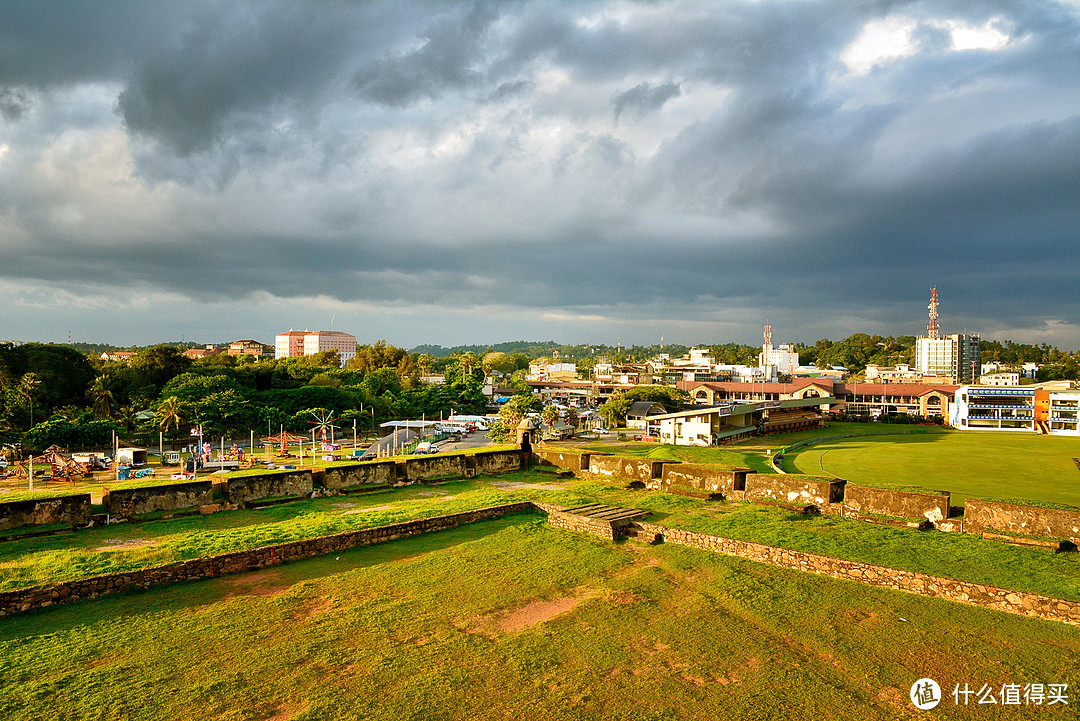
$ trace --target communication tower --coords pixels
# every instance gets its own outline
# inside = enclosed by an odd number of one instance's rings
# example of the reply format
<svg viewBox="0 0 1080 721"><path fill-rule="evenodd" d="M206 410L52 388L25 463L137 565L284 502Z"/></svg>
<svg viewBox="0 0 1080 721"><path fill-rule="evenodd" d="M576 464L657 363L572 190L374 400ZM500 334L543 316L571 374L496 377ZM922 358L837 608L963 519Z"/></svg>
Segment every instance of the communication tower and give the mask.
<svg viewBox="0 0 1080 721"><path fill-rule="evenodd" d="M931 301L928 307L929 311L929 322L927 327L929 339L939 339L938 308L938 303L936 286L931 289Z"/></svg>

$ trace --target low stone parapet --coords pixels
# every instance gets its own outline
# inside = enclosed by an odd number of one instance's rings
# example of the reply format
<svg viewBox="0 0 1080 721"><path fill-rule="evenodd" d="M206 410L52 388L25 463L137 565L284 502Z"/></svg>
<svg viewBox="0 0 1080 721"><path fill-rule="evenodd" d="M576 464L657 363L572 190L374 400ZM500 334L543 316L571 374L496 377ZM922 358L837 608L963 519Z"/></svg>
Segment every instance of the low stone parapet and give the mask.
<svg viewBox="0 0 1080 721"><path fill-rule="evenodd" d="M845 510L850 509L860 514L872 514L907 519L925 519L936 525L948 519L951 494L945 491L935 493L903 491L892 489L861 486L849 483L844 487L843 500Z"/></svg>
<svg viewBox="0 0 1080 721"><path fill-rule="evenodd" d="M1059 509L997 501L990 501L970 498L965 501L964 528L966 532L980 534L988 530L1001 531L1030 536L1064 539L1080 546L1080 510Z"/></svg>
<svg viewBox="0 0 1080 721"><path fill-rule="evenodd" d="M228 476L214 482L214 489L221 493L231 504L237 504L271 498L282 498L308 496L313 492L313 479L311 470L296 470L271 472L238 476Z"/></svg>
<svg viewBox="0 0 1080 721"><path fill-rule="evenodd" d="M745 500L768 498L788 503L799 503L812 504L825 512L828 507L843 500L846 481L832 478L792 474L779 475L752 473L746 477Z"/></svg>
<svg viewBox="0 0 1080 721"><path fill-rule="evenodd" d="M664 464L662 472L661 489L667 491L673 486L681 486L709 492L729 494L733 491L741 491L745 489L746 478L752 471L748 468L682 463L676 464Z"/></svg>
<svg viewBox="0 0 1080 721"><path fill-rule="evenodd" d="M142 486L106 488L103 492L102 503L110 514L117 516L128 516L146 514L161 511L173 511L213 504L213 486L210 480L173 482L163 481L159 484Z"/></svg>
<svg viewBox="0 0 1080 721"><path fill-rule="evenodd" d="M54 493L42 492L10 494L15 499L6 501L0 494L0 531L29 526L41 526L59 524L67 524L73 527L89 525L92 517L91 497L89 493Z"/></svg>

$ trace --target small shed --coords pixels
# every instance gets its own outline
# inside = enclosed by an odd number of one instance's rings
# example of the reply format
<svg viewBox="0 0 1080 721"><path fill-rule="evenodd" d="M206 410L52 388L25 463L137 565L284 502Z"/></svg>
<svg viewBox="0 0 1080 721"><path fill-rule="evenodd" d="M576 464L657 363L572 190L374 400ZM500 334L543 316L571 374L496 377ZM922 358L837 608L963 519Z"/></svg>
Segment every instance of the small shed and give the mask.
<svg viewBox="0 0 1080 721"><path fill-rule="evenodd" d="M143 448L138 448L130 447L128 448L119 448L117 452L117 461L118 465L141 466L147 465L147 450Z"/></svg>

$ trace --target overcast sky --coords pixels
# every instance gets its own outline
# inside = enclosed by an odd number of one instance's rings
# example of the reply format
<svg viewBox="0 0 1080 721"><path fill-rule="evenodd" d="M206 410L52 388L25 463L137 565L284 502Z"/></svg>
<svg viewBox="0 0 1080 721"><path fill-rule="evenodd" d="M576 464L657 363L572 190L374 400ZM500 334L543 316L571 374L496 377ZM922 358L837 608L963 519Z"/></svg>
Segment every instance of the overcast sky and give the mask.
<svg viewBox="0 0 1080 721"><path fill-rule="evenodd" d="M760 342L762 324L771 321L775 343L860 333L924 334L930 285L939 287L942 330L1080 349L1080 2L865 2L774 0L751 2L245 2L234 0L48 2L7 0L0 8L0 339L145 343L177 339L218 342L251 337L268 343L288 328L346 329L363 342L462 344L521 339L614 344Z"/></svg>

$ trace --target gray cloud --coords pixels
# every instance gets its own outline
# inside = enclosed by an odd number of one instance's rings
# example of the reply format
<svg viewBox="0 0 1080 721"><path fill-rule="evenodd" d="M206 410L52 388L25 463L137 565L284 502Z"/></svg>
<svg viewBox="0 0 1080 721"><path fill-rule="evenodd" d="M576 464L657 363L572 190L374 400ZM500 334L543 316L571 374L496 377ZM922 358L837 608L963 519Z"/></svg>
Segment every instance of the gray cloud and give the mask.
<svg viewBox="0 0 1080 721"><path fill-rule="evenodd" d="M1080 346L1080 237L1080 91L1077 11L1050 2L956 3L484 3L254 3L205 1L158 8L142 3L98 3L70 10L45 2L0 8L0 283L46 290L77 286L124 304L125 292L164 294L172 317L193 317L209 305L237 318L236 336L255 307L357 307L356 324L376 323L370 308L388 308L414 343L420 307L459 307L432 342L472 342L492 327L466 310L498 307L500 327L517 336L564 326L578 338L647 340L664 324L705 335L691 340L754 340L765 316L800 340L855 331L915 333L923 324L926 288L937 284L945 302L944 325L956 329L1043 327L1062 344ZM861 73L846 65L847 53L870 22L912 28L908 45ZM950 27L1009 32L1008 44L957 52ZM27 307L21 313L57 321L58 312Z"/></svg>
<svg viewBox="0 0 1080 721"><path fill-rule="evenodd" d="M0 116L5 120L12 121L16 121L20 119L26 111L30 103L29 95L23 91L6 88L0 91Z"/></svg>
<svg viewBox="0 0 1080 721"><path fill-rule="evenodd" d="M626 91L618 94L613 98L612 103L614 107L614 116L616 123L625 110L630 109L639 115L662 108L665 103L672 98L679 97L682 93L680 84L670 80L656 85L646 82L641 83Z"/></svg>

